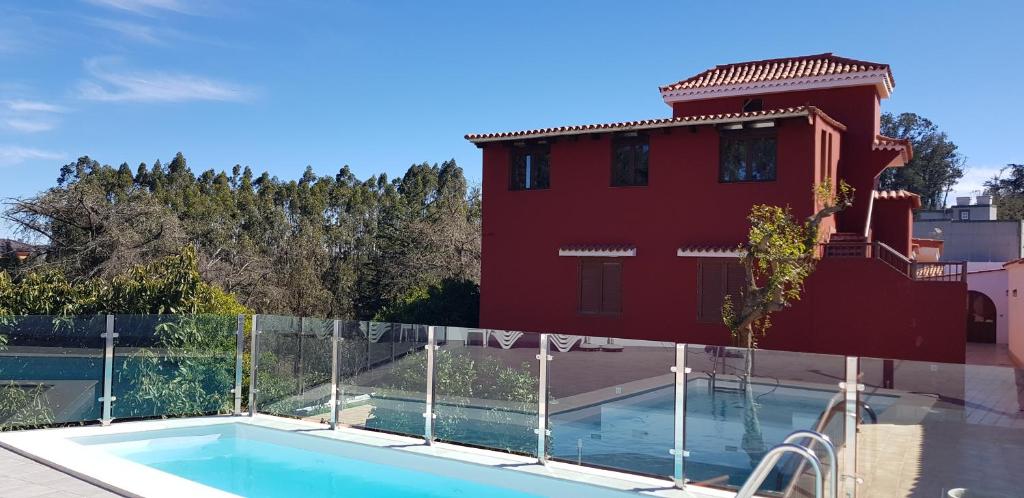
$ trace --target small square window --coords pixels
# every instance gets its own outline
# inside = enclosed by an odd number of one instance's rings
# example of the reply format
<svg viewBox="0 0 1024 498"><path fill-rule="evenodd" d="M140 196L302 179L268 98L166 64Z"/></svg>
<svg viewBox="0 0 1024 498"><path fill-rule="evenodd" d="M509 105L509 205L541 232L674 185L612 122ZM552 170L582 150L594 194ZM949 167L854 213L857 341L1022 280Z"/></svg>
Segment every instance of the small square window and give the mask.
<svg viewBox="0 0 1024 498"><path fill-rule="evenodd" d="M739 182L772 181L776 179L776 139L774 131L756 130L721 130L720 135L720 182Z"/></svg>
<svg viewBox="0 0 1024 498"><path fill-rule="evenodd" d="M630 136L616 137L612 142L613 155L612 159L611 186L646 186L648 182L648 163L649 147L648 138L642 134L637 136Z"/></svg>
<svg viewBox="0 0 1024 498"><path fill-rule="evenodd" d="M962 221L966 221L970 220L970 211L965 209L959 211L959 219Z"/></svg>
<svg viewBox="0 0 1024 498"><path fill-rule="evenodd" d="M545 144L515 145L511 151L509 167L509 190L529 190L546 189L550 187L550 147Z"/></svg>
<svg viewBox="0 0 1024 498"><path fill-rule="evenodd" d="M755 112L763 110L763 103L762 99L756 98L751 98L749 99L745 99L742 108L742 112Z"/></svg>

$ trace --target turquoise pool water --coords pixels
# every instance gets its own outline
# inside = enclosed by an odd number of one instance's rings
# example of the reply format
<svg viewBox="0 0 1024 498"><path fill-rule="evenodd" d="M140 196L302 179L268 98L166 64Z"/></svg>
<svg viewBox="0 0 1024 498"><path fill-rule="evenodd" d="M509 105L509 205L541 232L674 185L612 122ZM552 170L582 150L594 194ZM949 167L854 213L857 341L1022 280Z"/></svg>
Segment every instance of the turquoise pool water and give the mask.
<svg viewBox="0 0 1024 498"><path fill-rule="evenodd" d="M443 498L466 497L519 498L553 496L587 496L591 498L622 498L636 495L507 470L414 454L393 449L368 446L240 424L221 424L220 426L140 432L129 434L80 438L75 441L113 455L228 492L251 498L315 497L376 498L408 497L413 498Z"/></svg>

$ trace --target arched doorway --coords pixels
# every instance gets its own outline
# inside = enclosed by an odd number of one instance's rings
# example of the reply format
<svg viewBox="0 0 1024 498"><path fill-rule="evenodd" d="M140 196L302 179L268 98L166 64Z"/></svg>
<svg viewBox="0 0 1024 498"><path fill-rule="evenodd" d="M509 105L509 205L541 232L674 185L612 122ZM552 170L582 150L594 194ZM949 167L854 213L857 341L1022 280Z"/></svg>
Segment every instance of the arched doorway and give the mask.
<svg viewBox="0 0 1024 498"><path fill-rule="evenodd" d="M967 342L996 343L996 323L997 315L994 302L987 296L981 292L973 291L968 291L967 336Z"/></svg>

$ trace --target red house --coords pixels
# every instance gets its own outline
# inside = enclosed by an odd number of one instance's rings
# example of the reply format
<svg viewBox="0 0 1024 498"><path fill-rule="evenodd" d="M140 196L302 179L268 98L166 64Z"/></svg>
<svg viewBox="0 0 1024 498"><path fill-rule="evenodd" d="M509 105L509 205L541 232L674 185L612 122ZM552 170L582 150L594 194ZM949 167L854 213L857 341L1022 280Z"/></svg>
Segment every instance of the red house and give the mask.
<svg viewBox="0 0 1024 498"><path fill-rule="evenodd" d="M883 169L903 166L913 155L908 142L879 135L880 101L890 95L895 83L889 66L826 54L721 65L659 89L673 117L465 136L483 150L483 246L481 288L481 327L710 344L730 344L730 337L719 316L723 296L736 291L741 281L735 248L747 238L747 215L754 204L790 206L799 220L815 211L814 185L842 179L857 189L853 207L822 223L821 262L808 280L802 301L777 314L761 348L952 362L964 362L966 291L961 265L915 262L911 210L920 206L919 196L908 192L881 192L875 189Z"/></svg>

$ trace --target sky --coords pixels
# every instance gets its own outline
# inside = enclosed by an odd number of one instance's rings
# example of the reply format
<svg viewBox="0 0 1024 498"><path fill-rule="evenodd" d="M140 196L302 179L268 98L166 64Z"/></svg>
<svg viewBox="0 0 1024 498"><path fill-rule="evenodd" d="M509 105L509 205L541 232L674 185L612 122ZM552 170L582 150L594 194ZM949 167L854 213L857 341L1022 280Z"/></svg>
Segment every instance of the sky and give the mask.
<svg viewBox="0 0 1024 498"><path fill-rule="evenodd" d="M181 150L194 171L230 169L236 163L283 178L297 178L309 164L320 174L333 175L345 164L360 178L383 172L395 177L413 163L456 159L472 182L480 179L480 152L462 137L468 133L670 116L656 88L723 63L830 52L847 57L891 64L896 80L895 93L883 103L883 111L919 113L946 131L967 159L967 173L953 194L972 194L1007 163L1024 161L1021 124L1012 117L1024 114L1022 40L1018 33L1024 2L874 2L518 1L512 2L431 1L75 0L7 0L0 4L0 199L29 196L54 185L60 166L85 155L110 165L167 162Z"/></svg>

